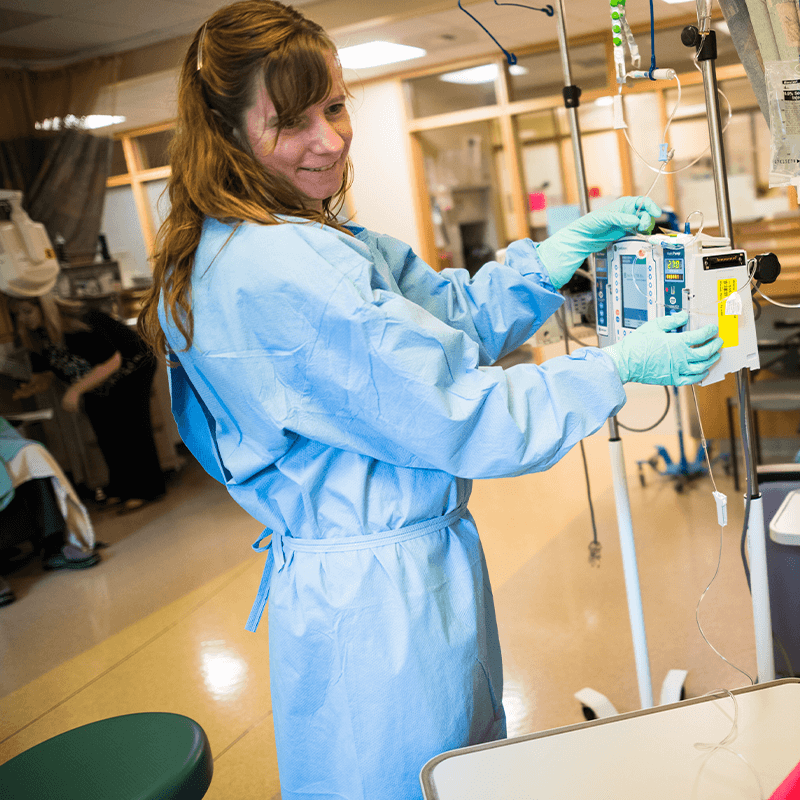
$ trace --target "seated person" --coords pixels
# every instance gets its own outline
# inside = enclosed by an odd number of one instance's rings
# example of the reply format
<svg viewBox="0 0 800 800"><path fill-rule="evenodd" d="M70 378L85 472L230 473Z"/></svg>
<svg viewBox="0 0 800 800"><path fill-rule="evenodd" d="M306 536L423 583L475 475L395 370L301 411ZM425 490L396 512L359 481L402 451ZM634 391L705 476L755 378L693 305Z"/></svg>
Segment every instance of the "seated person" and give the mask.
<svg viewBox="0 0 800 800"><path fill-rule="evenodd" d="M50 453L39 443L22 437L5 418L0 417L0 461L4 467L0 471L0 551L13 551L16 546L27 541L32 544L35 552L41 555L43 567L48 570L63 569L81 569L95 565L101 558L95 551L94 532L88 515L73 488ZM10 586L0 576L0 607L13 602L15 598Z"/></svg>

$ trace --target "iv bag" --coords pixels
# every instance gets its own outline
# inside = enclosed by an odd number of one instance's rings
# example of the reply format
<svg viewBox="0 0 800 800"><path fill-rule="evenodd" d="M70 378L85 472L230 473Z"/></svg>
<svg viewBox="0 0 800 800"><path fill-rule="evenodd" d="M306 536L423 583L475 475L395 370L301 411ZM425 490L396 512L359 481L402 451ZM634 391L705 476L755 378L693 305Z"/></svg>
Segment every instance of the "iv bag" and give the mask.
<svg viewBox="0 0 800 800"><path fill-rule="evenodd" d="M697 14L701 33L705 34L710 31L710 26L712 11L712 0L697 0Z"/></svg>
<svg viewBox="0 0 800 800"><path fill-rule="evenodd" d="M767 61L765 65L765 79L769 105L771 140L771 165L769 181L769 187L800 185L800 64L796 61Z"/></svg>

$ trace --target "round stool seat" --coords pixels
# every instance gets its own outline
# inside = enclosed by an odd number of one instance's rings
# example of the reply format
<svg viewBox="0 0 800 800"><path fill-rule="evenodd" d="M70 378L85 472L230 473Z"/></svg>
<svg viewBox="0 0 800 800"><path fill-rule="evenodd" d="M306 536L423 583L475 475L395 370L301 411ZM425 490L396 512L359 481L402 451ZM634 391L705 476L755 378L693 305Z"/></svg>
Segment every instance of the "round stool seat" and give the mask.
<svg viewBox="0 0 800 800"><path fill-rule="evenodd" d="M198 724L185 716L160 712L118 716L78 727L38 744L0 766L0 795L6 800L84 800L91 798L122 800L198 800L204 796L211 782L213 763L208 737Z"/></svg>

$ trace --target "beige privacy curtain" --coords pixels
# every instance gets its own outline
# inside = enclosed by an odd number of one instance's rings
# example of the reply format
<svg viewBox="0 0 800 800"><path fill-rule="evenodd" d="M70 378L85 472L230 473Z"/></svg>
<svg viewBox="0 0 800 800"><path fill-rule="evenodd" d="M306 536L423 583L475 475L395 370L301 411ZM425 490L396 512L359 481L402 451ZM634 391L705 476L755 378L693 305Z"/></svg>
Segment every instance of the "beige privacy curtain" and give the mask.
<svg viewBox="0 0 800 800"><path fill-rule="evenodd" d="M769 125L769 114L764 75L764 63L770 61L798 61L800 54L800 24L798 18L798 0L718 0L739 56L743 64L765 118Z"/></svg>
<svg viewBox="0 0 800 800"><path fill-rule="evenodd" d="M97 248L107 180L110 174L112 141L109 137L93 135L82 130L66 129L48 138L42 154L43 158L31 183L26 187L25 196L26 209L30 217L44 224L52 240L59 235L65 239L67 253L72 259L91 260Z"/></svg>
<svg viewBox="0 0 800 800"><path fill-rule="evenodd" d="M120 59L117 55L47 70L0 70L0 188L22 190L23 205L31 218L44 224L51 239L61 236L66 240L66 252L73 258L90 258L95 251L103 207L105 184L110 172L112 141L108 136L63 126L57 131L36 130L36 124L57 116L63 120L70 114L78 119L90 113L100 90L118 79Z"/></svg>

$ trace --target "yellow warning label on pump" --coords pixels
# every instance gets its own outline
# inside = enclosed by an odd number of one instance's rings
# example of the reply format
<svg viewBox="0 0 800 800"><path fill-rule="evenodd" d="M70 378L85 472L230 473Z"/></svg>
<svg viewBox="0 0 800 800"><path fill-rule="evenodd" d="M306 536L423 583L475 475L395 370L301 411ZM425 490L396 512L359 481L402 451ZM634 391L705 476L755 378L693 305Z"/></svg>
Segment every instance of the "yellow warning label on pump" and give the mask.
<svg viewBox="0 0 800 800"><path fill-rule="evenodd" d="M738 315L732 315L726 314L726 304L724 300L737 290L737 283L736 278L718 279L718 318L719 336L723 341L723 348L739 346L739 336Z"/></svg>

